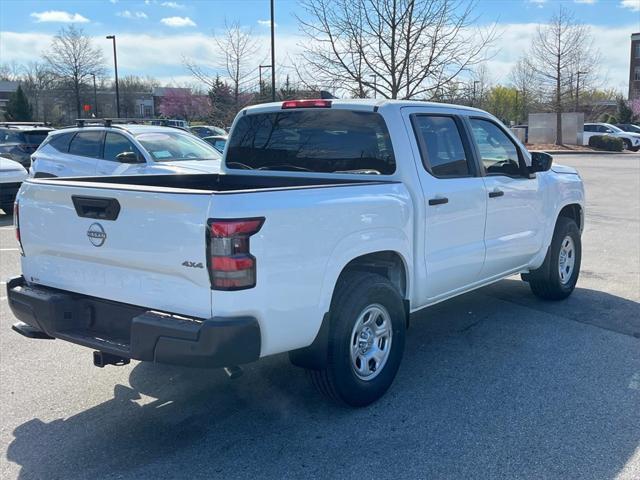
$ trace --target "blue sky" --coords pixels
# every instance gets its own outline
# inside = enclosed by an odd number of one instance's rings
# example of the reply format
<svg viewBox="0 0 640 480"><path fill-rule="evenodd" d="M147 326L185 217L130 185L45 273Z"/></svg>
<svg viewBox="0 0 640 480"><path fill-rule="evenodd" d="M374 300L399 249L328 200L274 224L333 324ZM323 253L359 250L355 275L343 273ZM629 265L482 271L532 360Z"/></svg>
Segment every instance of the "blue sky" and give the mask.
<svg viewBox="0 0 640 480"><path fill-rule="evenodd" d="M0 62L36 60L59 28L72 22L80 26L93 37L96 45L104 49L106 58L110 59L110 42L103 38L107 34L117 34L120 74L153 75L166 83L183 84L192 80L182 62L187 57L211 64L214 71L216 51L212 36L223 29L225 20L236 21L253 30L262 45L259 61L268 54L269 0L110 0L58 1L0 0ZM629 35L634 31L640 31L640 0L495 0L478 0L475 12L481 25L497 21L503 34L489 63L489 73L494 82L503 82L511 65L526 48L537 23L544 23L561 3L573 11L578 20L592 26L596 43L603 53L603 78L606 83L624 91L628 77ZM276 19L278 63L286 65L299 51L300 38L295 15L303 13L296 0L276 0Z"/></svg>

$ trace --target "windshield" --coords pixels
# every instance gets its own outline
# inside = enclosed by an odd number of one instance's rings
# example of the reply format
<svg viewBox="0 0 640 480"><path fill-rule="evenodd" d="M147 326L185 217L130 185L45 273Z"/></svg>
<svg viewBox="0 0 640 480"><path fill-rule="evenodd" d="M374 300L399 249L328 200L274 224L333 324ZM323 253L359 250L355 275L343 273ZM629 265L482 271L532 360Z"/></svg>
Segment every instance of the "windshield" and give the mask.
<svg viewBox="0 0 640 480"><path fill-rule="evenodd" d="M159 132L139 133L135 138L149 153L152 157L154 161L161 162L185 161L194 160L217 160L221 159L221 155L212 147L198 138L190 134L177 131L173 132Z"/></svg>
<svg viewBox="0 0 640 480"><path fill-rule="evenodd" d="M245 115L238 120L228 141L226 157L227 168L330 173L383 174L392 174L395 170L395 160L389 134L383 119L378 113L330 109L323 110L315 109Z"/></svg>

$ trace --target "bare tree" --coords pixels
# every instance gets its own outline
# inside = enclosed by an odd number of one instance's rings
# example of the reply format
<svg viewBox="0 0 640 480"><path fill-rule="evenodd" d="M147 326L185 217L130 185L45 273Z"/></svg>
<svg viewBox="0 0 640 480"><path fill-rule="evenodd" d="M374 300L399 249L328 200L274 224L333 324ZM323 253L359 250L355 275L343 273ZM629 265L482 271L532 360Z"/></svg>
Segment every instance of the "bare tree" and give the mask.
<svg viewBox="0 0 640 480"><path fill-rule="evenodd" d="M219 80L218 71L223 70L230 83L235 105L237 111L243 106L245 95L243 95L247 88L257 80L258 62L255 57L259 49L257 39L252 36L251 30L241 27L239 22L225 23L225 32L219 37L215 35L214 40L218 49L222 53L212 67L196 63L193 59L185 58L183 61L187 69L199 80L211 88L216 87Z"/></svg>
<svg viewBox="0 0 640 480"><path fill-rule="evenodd" d="M576 22L572 14L561 6L558 13L553 16L548 24L539 27L533 40L529 57L529 65L537 76L543 89L549 98L552 109L556 114L556 145L563 145L562 128L562 114L565 109L565 104L573 89L571 87L573 78L577 78L577 72L593 72L597 63L597 52L593 49L592 39L589 28Z"/></svg>
<svg viewBox="0 0 640 480"><path fill-rule="evenodd" d="M0 64L0 80L11 81L16 81L20 80L21 74L21 67L16 61L12 61L8 63L4 63Z"/></svg>
<svg viewBox="0 0 640 480"><path fill-rule="evenodd" d="M488 47L496 37L495 26L485 30L473 27L473 13L474 3L461 0L301 0L307 16L298 19L307 39L302 46L304 50L302 56L312 77L325 85L337 85L348 91L362 91L367 88L386 98L429 98L439 92L460 74L483 60Z"/></svg>
<svg viewBox="0 0 640 480"><path fill-rule="evenodd" d="M81 93L85 82L91 74L101 75L104 71L104 59L101 51L92 45L90 37L84 34L81 28L72 25L67 28L63 27L53 40L48 51L43 56L53 74L59 79L70 84L75 98L76 110L79 119L81 115Z"/></svg>
<svg viewBox="0 0 640 480"><path fill-rule="evenodd" d="M516 108L517 110L516 121L527 121L528 115L531 110L532 106L536 103L535 99L539 96L540 90L537 76L534 70L531 66L526 56L524 56L517 61L510 73L510 83L516 90L518 96Z"/></svg>
<svg viewBox="0 0 640 480"><path fill-rule="evenodd" d="M51 100L51 92L55 87L55 78L48 66L41 62L31 62L25 67L22 82L25 92L32 102L34 113L34 118L46 121L50 120Z"/></svg>

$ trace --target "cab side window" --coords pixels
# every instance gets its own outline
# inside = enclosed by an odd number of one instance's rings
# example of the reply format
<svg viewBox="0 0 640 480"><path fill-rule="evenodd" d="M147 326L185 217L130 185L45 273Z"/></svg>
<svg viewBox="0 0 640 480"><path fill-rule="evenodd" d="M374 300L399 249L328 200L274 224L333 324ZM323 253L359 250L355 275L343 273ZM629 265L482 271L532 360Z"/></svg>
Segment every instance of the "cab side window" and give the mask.
<svg viewBox="0 0 640 480"><path fill-rule="evenodd" d="M137 148L124 136L116 133L108 132L106 133L103 157L104 160L118 162L117 156L122 153L132 152L136 154L140 160L142 157Z"/></svg>
<svg viewBox="0 0 640 480"><path fill-rule="evenodd" d="M416 114L412 116L414 130L420 149L422 160L426 170L436 177L441 178L452 178L473 176L473 172L469 161L471 157L467 153L462 140L458 124L454 118L449 116L425 115Z"/></svg>
<svg viewBox="0 0 640 480"><path fill-rule="evenodd" d="M472 118L470 121L472 129L472 134L477 144L480 155L482 167L486 175L522 176L522 171L520 165L520 160L518 150L515 144L500 127L490 121L482 119Z"/></svg>

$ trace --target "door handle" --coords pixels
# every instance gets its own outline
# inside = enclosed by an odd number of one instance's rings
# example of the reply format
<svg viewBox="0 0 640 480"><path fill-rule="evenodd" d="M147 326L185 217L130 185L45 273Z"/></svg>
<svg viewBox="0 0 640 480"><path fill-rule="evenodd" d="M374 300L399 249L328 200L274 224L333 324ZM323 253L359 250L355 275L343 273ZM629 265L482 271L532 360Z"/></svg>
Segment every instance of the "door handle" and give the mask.
<svg viewBox="0 0 640 480"><path fill-rule="evenodd" d="M439 197L437 198L433 198L428 200L428 204L431 206L444 204L448 203L448 198L444 197Z"/></svg>
<svg viewBox="0 0 640 480"><path fill-rule="evenodd" d="M504 192L500 190L496 190L489 192L489 198L494 198L504 196Z"/></svg>

